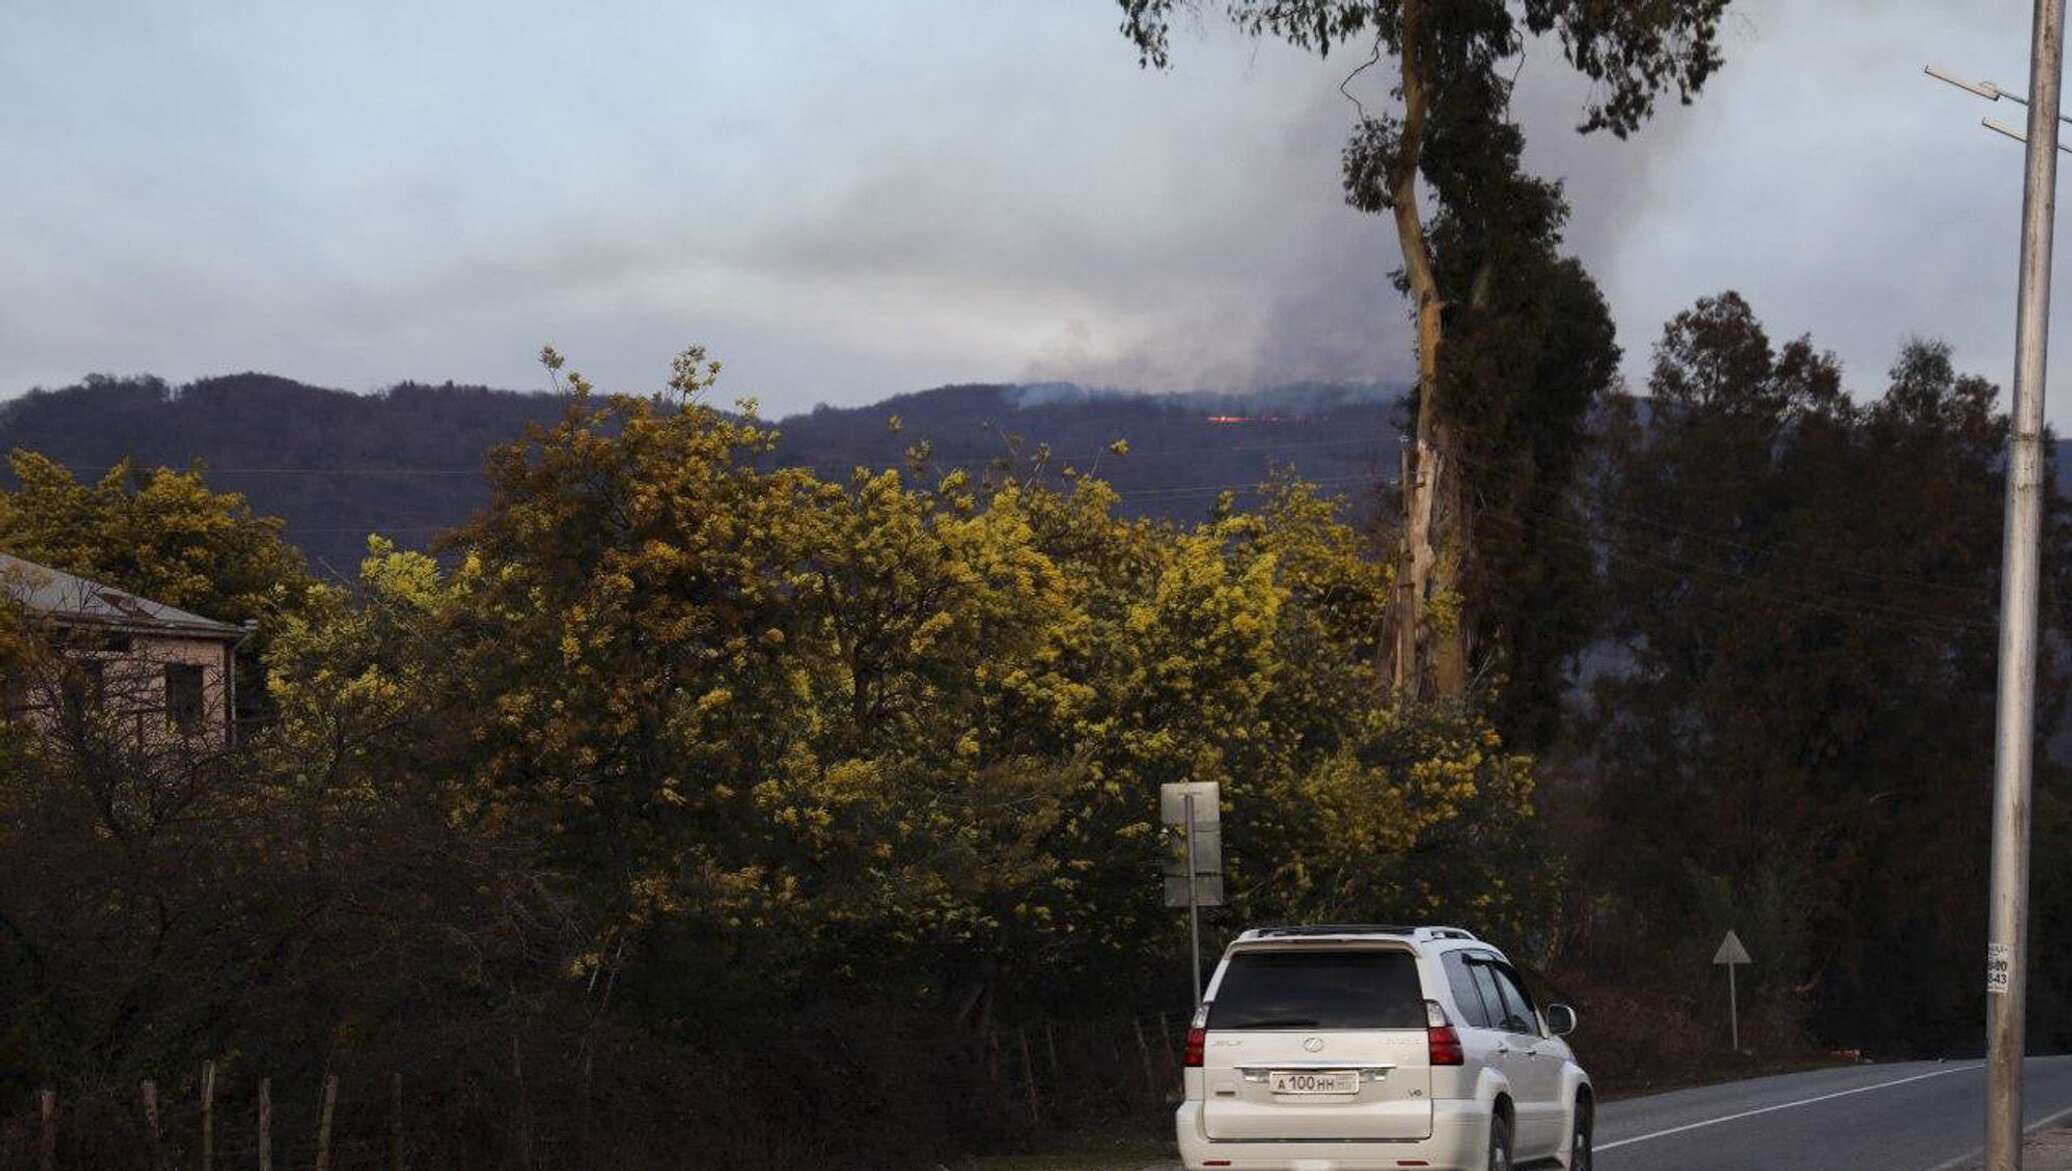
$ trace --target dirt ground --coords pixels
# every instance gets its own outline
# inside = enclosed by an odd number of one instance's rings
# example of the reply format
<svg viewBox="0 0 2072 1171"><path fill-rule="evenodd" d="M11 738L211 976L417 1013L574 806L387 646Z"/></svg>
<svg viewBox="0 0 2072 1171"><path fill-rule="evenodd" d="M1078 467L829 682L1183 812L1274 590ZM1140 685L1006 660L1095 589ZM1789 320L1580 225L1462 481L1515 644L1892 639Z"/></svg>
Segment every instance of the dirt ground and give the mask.
<svg viewBox="0 0 2072 1171"><path fill-rule="evenodd" d="M2072 1125L2059 1125L2030 1135L2025 1145L2022 1165L2025 1171L2072 1171ZM1963 1171L1972 1171L1982 1165L1979 1159L1963 1164Z"/></svg>
<svg viewBox="0 0 2072 1171"><path fill-rule="evenodd" d="M958 1171L1173 1171L1179 1164L1172 1154L1155 1145L1124 1142L1077 1154L1055 1154L983 1158L962 1166ZM2030 1136L2024 1149L2023 1171L2072 1171L2072 1123L2047 1129ZM1977 1159L1963 1165L1963 1171L1971 1171L1981 1165Z"/></svg>
<svg viewBox="0 0 2072 1171"><path fill-rule="evenodd" d="M1171 1142L1149 1141L1132 1136L1095 1138L1069 1152L1062 1151L1040 1154L983 1157L959 1166L956 1171L1178 1171L1179 1162Z"/></svg>
<svg viewBox="0 0 2072 1171"><path fill-rule="evenodd" d="M2072 1171L2072 1126L2052 1128L2030 1137L2025 1148L2023 1164L2025 1171Z"/></svg>

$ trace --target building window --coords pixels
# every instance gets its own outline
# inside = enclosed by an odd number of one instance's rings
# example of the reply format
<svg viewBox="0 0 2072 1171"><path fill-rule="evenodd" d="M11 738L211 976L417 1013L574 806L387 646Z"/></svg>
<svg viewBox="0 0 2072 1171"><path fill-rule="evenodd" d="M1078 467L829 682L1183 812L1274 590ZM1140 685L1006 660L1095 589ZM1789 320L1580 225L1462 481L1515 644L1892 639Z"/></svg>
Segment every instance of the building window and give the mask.
<svg viewBox="0 0 2072 1171"><path fill-rule="evenodd" d="M204 713L204 672L201 666L187 664L167 664L164 669L164 683L167 718L182 732L193 732L199 729Z"/></svg>
<svg viewBox="0 0 2072 1171"><path fill-rule="evenodd" d="M76 670L66 672L62 687L63 706L67 715L75 722L83 720L88 712L103 703L105 688L105 673L103 664L98 658L76 662Z"/></svg>

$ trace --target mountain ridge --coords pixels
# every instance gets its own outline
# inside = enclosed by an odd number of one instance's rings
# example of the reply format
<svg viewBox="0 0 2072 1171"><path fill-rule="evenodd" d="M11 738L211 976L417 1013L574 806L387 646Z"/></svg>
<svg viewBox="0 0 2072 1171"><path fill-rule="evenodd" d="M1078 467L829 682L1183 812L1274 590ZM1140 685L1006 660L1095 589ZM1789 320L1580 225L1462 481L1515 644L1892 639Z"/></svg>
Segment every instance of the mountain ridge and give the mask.
<svg viewBox="0 0 2072 1171"><path fill-rule="evenodd" d="M336 390L256 371L174 383L151 376L90 376L70 387L32 390L0 404L0 449L27 448L66 464L83 480L95 479L124 456L154 466L206 465L212 488L243 492L258 513L283 517L287 535L323 573L349 576L372 532L420 549L487 502L480 471L486 451L562 414L566 399L558 394L462 384L405 382L370 394ZM1150 394L1069 384L953 384L909 392L860 407L825 406L769 421L779 435L775 461L845 480L855 468L904 467L907 449L925 440L935 467L984 468L1049 452L1045 468L1094 470L1118 489L1123 512L1187 521L1203 516L1224 489L1248 497L1250 488L1283 467L1367 504L1397 465L1397 405L1406 387L1387 383L1309 383L1245 392L1198 391ZM1115 440L1127 442L1129 455L1111 454Z"/></svg>

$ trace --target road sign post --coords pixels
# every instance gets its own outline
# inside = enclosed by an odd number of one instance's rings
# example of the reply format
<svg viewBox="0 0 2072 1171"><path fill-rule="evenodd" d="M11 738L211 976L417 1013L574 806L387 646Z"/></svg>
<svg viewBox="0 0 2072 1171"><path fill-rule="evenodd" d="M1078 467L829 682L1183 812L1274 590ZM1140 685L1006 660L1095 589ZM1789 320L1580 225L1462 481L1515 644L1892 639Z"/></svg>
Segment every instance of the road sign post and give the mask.
<svg viewBox="0 0 2072 1171"><path fill-rule="evenodd" d="M1713 964L1727 967L1729 980L1730 1022L1730 1035L1733 1051L1738 1054L1740 1050L1738 1038L1738 996L1735 973L1738 966L1752 962L1751 957L1735 932L1729 929L1715 954Z"/></svg>
<svg viewBox="0 0 2072 1171"><path fill-rule="evenodd" d="M1197 1008L1201 997L1200 954L1199 876L1197 866L1196 831L1196 796L1190 793L1183 797L1186 842L1187 888L1190 934L1190 950L1191 986Z"/></svg>
<svg viewBox="0 0 2072 1171"><path fill-rule="evenodd" d="M1162 784L1160 793L1161 819L1171 835L1164 866L1165 900L1167 907L1185 907L1189 913L1191 1001L1198 1008L1201 998L1199 921L1201 907L1224 905L1220 860L1220 785L1211 781Z"/></svg>

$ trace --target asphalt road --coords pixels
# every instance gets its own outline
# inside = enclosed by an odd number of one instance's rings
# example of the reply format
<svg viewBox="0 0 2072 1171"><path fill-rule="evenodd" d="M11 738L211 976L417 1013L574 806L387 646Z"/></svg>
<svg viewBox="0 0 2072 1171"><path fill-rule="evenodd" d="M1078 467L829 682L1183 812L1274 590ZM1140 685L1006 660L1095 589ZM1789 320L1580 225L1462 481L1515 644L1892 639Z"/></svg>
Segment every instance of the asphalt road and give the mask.
<svg viewBox="0 0 2072 1171"><path fill-rule="evenodd" d="M1984 1074L1976 1060L1872 1065L1814 1071L1678 1091L1601 1105L1595 1151L1600 1171L1929 1171L1975 1155L1982 1143ZM2025 1076L2025 1116L2032 1123L2072 1109L2072 1055L2029 1059Z"/></svg>

